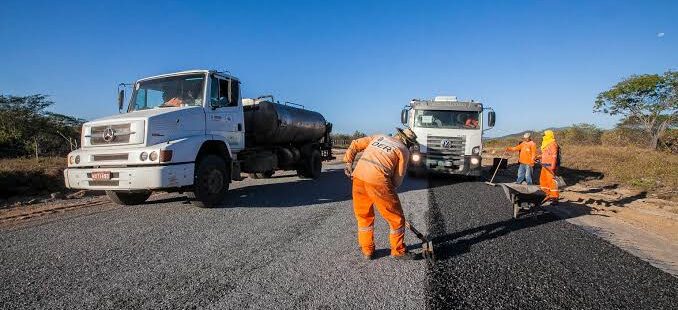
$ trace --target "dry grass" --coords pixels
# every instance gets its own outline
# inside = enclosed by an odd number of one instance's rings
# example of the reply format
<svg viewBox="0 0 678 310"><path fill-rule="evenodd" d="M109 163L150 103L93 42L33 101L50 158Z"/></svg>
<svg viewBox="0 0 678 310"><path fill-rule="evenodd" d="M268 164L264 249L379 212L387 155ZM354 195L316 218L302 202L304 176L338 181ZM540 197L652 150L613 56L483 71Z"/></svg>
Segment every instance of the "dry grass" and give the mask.
<svg viewBox="0 0 678 310"><path fill-rule="evenodd" d="M6 197L19 194L23 195L28 194L36 194L49 192L60 191L64 189L63 170L66 166L66 162L65 158L57 157L41 158L40 160L19 158L15 159L0 159L0 197Z"/></svg>
<svg viewBox="0 0 678 310"><path fill-rule="evenodd" d="M563 161L562 165L567 168L594 171L603 173L605 178L626 185L672 198L677 195L676 188L678 188L678 154L673 154L666 152L660 152L632 147L586 146L563 146L562 151Z"/></svg>

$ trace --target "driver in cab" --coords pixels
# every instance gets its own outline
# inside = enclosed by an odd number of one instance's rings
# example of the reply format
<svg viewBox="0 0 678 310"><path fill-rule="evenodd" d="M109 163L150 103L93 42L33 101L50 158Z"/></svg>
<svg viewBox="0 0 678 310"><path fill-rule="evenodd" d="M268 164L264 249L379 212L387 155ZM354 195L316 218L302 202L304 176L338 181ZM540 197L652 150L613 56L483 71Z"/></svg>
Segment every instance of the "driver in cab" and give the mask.
<svg viewBox="0 0 678 310"><path fill-rule="evenodd" d="M200 99L195 95L196 91L189 89L183 95L179 92L178 92L168 100L165 100L161 107L180 107L186 105L196 105L200 103Z"/></svg>

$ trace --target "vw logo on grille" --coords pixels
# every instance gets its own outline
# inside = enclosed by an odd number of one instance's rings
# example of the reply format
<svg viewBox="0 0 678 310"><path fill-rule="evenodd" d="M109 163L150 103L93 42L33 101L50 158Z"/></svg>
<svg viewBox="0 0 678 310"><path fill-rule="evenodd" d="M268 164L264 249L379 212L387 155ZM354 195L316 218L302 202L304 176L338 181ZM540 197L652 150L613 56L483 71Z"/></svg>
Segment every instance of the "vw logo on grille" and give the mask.
<svg viewBox="0 0 678 310"><path fill-rule="evenodd" d="M102 136L103 140L107 142L112 142L114 139L115 141L115 130L113 129L114 128L108 127L103 131Z"/></svg>
<svg viewBox="0 0 678 310"><path fill-rule="evenodd" d="M449 148L452 147L452 141L446 139L442 139L444 140L441 140L441 146L445 148Z"/></svg>

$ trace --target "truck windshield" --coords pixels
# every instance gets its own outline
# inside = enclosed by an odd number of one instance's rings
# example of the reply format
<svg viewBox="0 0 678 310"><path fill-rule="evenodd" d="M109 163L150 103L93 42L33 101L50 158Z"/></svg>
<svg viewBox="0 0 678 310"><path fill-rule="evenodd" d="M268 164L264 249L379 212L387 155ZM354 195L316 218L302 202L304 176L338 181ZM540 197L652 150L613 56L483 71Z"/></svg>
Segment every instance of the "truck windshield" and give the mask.
<svg viewBox="0 0 678 310"><path fill-rule="evenodd" d="M414 121L415 127L426 128L466 129L479 129L479 112L475 111L463 111L441 110L415 110Z"/></svg>
<svg viewBox="0 0 678 310"><path fill-rule="evenodd" d="M203 94L205 74L194 74L192 75L185 75L141 81L136 84L135 90L128 111L142 110L147 109L170 107L195 106L201 106L203 101Z"/></svg>

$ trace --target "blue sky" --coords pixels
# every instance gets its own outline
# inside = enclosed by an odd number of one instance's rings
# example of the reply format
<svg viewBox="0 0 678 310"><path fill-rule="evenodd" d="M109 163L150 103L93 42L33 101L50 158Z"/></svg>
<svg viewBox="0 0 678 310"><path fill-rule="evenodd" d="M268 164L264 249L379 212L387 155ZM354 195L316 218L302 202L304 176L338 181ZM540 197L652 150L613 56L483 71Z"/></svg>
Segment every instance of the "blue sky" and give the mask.
<svg viewBox="0 0 678 310"><path fill-rule="evenodd" d="M324 114L338 132L351 132L357 129L368 133L389 131L399 123L399 111L411 98L431 98L436 95L455 95L461 98L479 100L494 108L498 116L497 125L490 135L501 135L527 129L558 127L585 121L609 128L616 120L590 111L595 95L631 74L664 72L678 67L678 1L287 1L103 1L79 2L61 1L37 2L4 0L0 10L0 93L18 95L48 93L56 103L54 111L90 119L117 112L115 101L117 83L161 73L194 68L226 69L242 79L245 97L271 93L282 99L303 104Z"/></svg>

